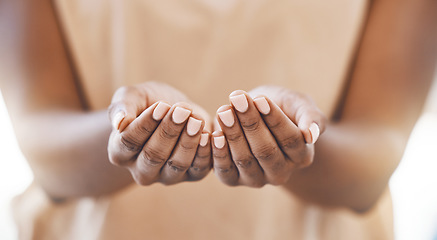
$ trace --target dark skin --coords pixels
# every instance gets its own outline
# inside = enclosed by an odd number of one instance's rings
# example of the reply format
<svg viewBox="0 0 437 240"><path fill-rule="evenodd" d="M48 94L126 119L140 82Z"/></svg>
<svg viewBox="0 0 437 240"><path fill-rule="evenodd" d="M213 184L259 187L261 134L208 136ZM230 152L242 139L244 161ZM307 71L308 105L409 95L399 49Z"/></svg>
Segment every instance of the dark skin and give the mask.
<svg viewBox="0 0 437 240"><path fill-rule="evenodd" d="M289 105L290 97L300 97L287 89L280 89L281 97L274 97L279 88L263 86L248 93L263 96L270 102L274 102L281 110L269 114L284 114L289 118L290 137L294 136L299 145L290 152L303 152L302 158L287 158L288 154L282 156L268 149L268 154L249 152L254 172L265 172L270 174L241 174L242 179L236 178L235 171L244 171L235 159L218 154L217 149L212 146L212 154L215 158L199 162L196 169L201 171L195 177L191 177L189 163L195 162L196 157L205 155L201 147L191 147L189 160L176 168L178 174L149 175L149 171L140 172L141 166L124 164L123 158L112 158L117 151L110 147L120 139L113 136L127 132L150 115L144 114L145 118L137 117L157 101L167 102L171 107L182 106L190 111L190 116L201 121L203 125L211 125L209 118L200 107L171 87L154 83L145 83L150 90L144 92L144 86L136 86L132 90L145 95L148 101L127 101L125 97L114 103L110 109L125 109L126 117L112 127L105 110L95 111L87 110L68 58L50 1L35 2L22 0L12 1L1 0L0 5L0 59L1 73L0 84L21 148L34 172L36 180L51 197L64 199L83 196L106 194L119 190L133 182L132 174L139 184L147 185L156 182L172 184L182 181L200 180L205 174L205 162L212 161L219 179L228 185L245 185L257 187L267 184L281 185L303 199L325 205L341 206L364 212L373 205L386 187L389 178L400 160L409 135L420 113L433 76L436 61L437 33L437 2L430 0L403 1L383 0L373 2L350 79L350 86L346 90L339 117L326 122L305 95L300 98L306 105L307 122L300 124L295 113L281 107ZM322 132L326 130L315 145L308 145L308 125L313 122L318 123ZM263 163L261 157L286 162L289 171L275 174L274 167ZM218 165L223 159L230 167L227 176L220 175ZM149 160L161 159L159 167L165 167L172 156L156 156ZM235 121L244 122L246 118L231 104L228 108L236 112ZM250 147L260 139L258 132L245 139ZM230 131L222 125L222 132L213 133L216 137L222 134L229 140ZM228 141L222 150L231 152L233 148L242 148ZM187 120L175 130L175 134L185 134ZM109 153L112 162L123 167L115 166L108 162L108 139L112 130ZM145 146L151 137L138 142L137 146ZM264 119L269 116L258 113L256 120ZM253 113L260 110L251 104L249 110ZM262 132L272 126L266 125L257 129ZM110 115L112 122L117 111L110 110ZM200 130L195 136L195 142L200 141ZM249 131L243 128L234 130L241 133ZM169 148L179 146L177 141ZM129 148L141 152L142 148ZM280 147L275 150L287 153ZM280 136L273 134L271 140ZM156 127L161 126L163 119Z"/></svg>

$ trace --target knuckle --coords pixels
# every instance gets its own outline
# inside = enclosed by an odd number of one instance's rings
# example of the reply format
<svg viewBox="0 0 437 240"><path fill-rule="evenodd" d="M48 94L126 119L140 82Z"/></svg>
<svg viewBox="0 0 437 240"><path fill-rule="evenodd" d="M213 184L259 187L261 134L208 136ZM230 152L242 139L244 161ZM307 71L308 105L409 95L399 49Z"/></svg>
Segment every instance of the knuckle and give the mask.
<svg viewBox="0 0 437 240"><path fill-rule="evenodd" d="M169 124L168 124L164 126L160 132L160 137L164 139L171 139L178 138L180 134L180 131L173 126Z"/></svg>
<svg viewBox="0 0 437 240"><path fill-rule="evenodd" d="M226 160L228 156L228 154L226 152L222 151L214 151L213 154L213 158L220 161L221 160Z"/></svg>
<svg viewBox="0 0 437 240"><path fill-rule="evenodd" d="M225 166L215 166L215 170L220 174L224 175L232 173L235 169L234 165L229 165Z"/></svg>
<svg viewBox="0 0 437 240"><path fill-rule="evenodd" d="M273 163L269 169L269 171L270 171L277 176L281 175L283 172L288 170L285 159L278 161L273 162Z"/></svg>
<svg viewBox="0 0 437 240"><path fill-rule="evenodd" d="M191 170L198 173L201 172L203 172L210 169L210 166L208 165L203 165L205 166L199 165L196 164L194 167L194 165L190 167Z"/></svg>
<svg viewBox="0 0 437 240"><path fill-rule="evenodd" d="M142 143L135 137L130 134L122 133L120 137L120 141L123 147L129 151L136 152L140 151L142 147Z"/></svg>
<svg viewBox="0 0 437 240"><path fill-rule="evenodd" d="M180 146L182 150L186 152L190 152L196 150L197 150L198 144L195 142L190 142L192 141L184 142L184 141L180 143Z"/></svg>
<svg viewBox="0 0 437 240"><path fill-rule="evenodd" d="M283 121L279 119L275 120L277 119L272 119L268 124L270 130L274 130L279 129L279 130L281 129L283 125Z"/></svg>
<svg viewBox="0 0 437 240"><path fill-rule="evenodd" d="M282 146L286 148L293 149L300 147L302 144L302 137L295 134L293 134L286 137L282 140L280 142Z"/></svg>
<svg viewBox="0 0 437 240"><path fill-rule="evenodd" d="M192 168L201 169L207 168L211 168L211 155L206 155L203 157L196 157L192 163L190 167Z"/></svg>
<svg viewBox="0 0 437 240"><path fill-rule="evenodd" d="M138 126L137 129L138 132L143 135L151 135L154 131L154 129L151 129L151 126L147 124L142 124Z"/></svg>
<svg viewBox="0 0 437 240"><path fill-rule="evenodd" d="M244 169L248 169L252 167L255 161L254 157L253 156L250 156L239 159L235 159L235 163L239 168Z"/></svg>
<svg viewBox="0 0 437 240"><path fill-rule="evenodd" d="M207 161L211 159L211 155L210 152L197 152L196 156L196 160L205 161Z"/></svg>
<svg viewBox="0 0 437 240"><path fill-rule="evenodd" d="M263 145L256 151L254 151L255 158L262 161L270 161L276 158L278 152L278 148L276 146L268 145Z"/></svg>
<svg viewBox="0 0 437 240"><path fill-rule="evenodd" d="M182 162L177 161L173 160L169 160L168 162L167 160L167 164L172 171L179 173L183 173L187 171L190 167L190 165L182 163Z"/></svg>
<svg viewBox="0 0 437 240"><path fill-rule="evenodd" d="M147 166L155 167L157 166L161 166L167 161L167 157L163 156L159 151L155 151L150 149L146 150L145 150L138 156L139 160Z"/></svg>
<svg viewBox="0 0 437 240"><path fill-rule="evenodd" d="M232 133L226 134L226 139L230 142L237 142L242 141L243 137L243 134L240 132L236 132Z"/></svg>
<svg viewBox="0 0 437 240"><path fill-rule="evenodd" d="M200 166L202 165L197 165L195 166L191 166L189 170L189 180L192 181L197 181L204 178L207 174L211 168L211 166L209 165Z"/></svg>
<svg viewBox="0 0 437 240"><path fill-rule="evenodd" d="M260 120L258 119L255 120L251 119L250 120L242 121L240 121L242 128L246 130L247 131L257 131L259 129L260 125Z"/></svg>

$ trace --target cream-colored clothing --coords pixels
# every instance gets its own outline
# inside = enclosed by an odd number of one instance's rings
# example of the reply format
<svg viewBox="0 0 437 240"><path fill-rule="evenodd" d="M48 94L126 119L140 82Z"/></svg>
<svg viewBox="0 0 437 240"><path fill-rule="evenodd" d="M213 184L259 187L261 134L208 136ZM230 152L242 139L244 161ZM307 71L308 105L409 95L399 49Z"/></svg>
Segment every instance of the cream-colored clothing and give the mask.
<svg viewBox="0 0 437 240"><path fill-rule="evenodd" d="M184 92L192 100L202 106L212 115L221 104L227 103L229 93L237 89L249 90L262 84L276 84L309 94L327 115L331 116L338 102L363 23L368 3L364 0L134 0L55 0L58 14L86 96L93 109L106 108L115 89L120 86L152 80L165 82ZM261 189L242 187L226 187L211 174L202 181L168 186L157 184L147 187L133 186L106 197L81 199L58 204L51 203L35 183L25 193L16 199L15 206L18 221L23 238L52 239L392 239L392 217L390 196L387 190L374 208L364 215L357 215L345 209L328 209L306 203L279 187L267 186Z"/></svg>

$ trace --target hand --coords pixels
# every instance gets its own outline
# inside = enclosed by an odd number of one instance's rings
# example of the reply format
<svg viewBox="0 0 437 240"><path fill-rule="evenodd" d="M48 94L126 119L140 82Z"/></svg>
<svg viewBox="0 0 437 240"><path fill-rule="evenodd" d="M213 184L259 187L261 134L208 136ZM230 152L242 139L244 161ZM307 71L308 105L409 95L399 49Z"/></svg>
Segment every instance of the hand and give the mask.
<svg viewBox="0 0 437 240"><path fill-rule="evenodd" d="M149 106L159 101L163 101L172 105L178 102L184 102L189 103L193 110L193 113L197 114L205 120L205 128L209 131L211 131L210 117L204 109L191 101L182 93L176 89L166 84L155 82L147 82L134 86L127 86L119 88L114 94L111 104L108 109L110 118L114 129L117 129L121 132L138 116Z"/></svg>
<svg viewBox="0 0 437 240"><path fill-rule="evenodd" d="M312 163L314 155L314 144L325 126L325 118L313 103L307 98L289 91L272 88L265 92L263 96L258 96L253 99L243 91L235 91L230 96L231 105L226 105L219 108L217 112L217 122L222 130L217 131L213 133L213 148L214 170L219 179L227 185L244 185L254 187L260 187L266 184L281 185L286 183L295 169L308 166ZM271 100L265 95L274 95L277 103Z"/></svg>
<svg viewBox="0 0 437 240"><path fill-rule="evenodd" d="M135 181L141 185L149 185L156 182L167 184L174 184L179 182L200 180L207 175L211 168L211 154L208 131L204 130L205 118L200 114L195 113L195 108L199 112L204 112L200 107L181 102L171 105L163 101L154 102L157 98L171 102L182 100L188 101L183 95L173 88L161 84L151 85L143 84L133 87L122 88L116 92L109 110L110 119L113 124L113 128L108 145L109 160L115 165L125 167L130 171ZM164 86L162 91L157 88ZM161 91L164 95L158 95ZM155 103L148 106L151 102Z"/></svg>
<svg viewBox="0 0 437 240"><path fill-rule="evenodd" d="M249 95L254 98L258 96L265 96L271 99L284 113L301 131L305 139L306 143L315 143L318 137L313 138L310 130L311 124L315 123L319 126L320 133L324 132L327 120L325 116L309 96L301 93L295 92L286 88L272 85L263 85L249 91Z"/></svg>

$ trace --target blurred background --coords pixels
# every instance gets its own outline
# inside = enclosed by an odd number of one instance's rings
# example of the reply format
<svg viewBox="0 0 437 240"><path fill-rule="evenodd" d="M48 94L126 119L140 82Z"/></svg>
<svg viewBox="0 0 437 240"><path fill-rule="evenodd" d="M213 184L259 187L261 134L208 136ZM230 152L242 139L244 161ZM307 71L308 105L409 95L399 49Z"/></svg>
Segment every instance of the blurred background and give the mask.
<svg viewBox="0 0 437 240"><path fill-rule="evenodd" d="M394 206L395 228L396 239L403 240L417 239L426 240L437 240L437 133L437 79L436 79L423 114L416 125L401 163L391 179L390 184ZM32 180L33 176L17 145L8 115L0 92L0 160L3 167L0 167L0 239L16 239L16 230L13 224L9 205L14 196L25 190Z"/></svg>

